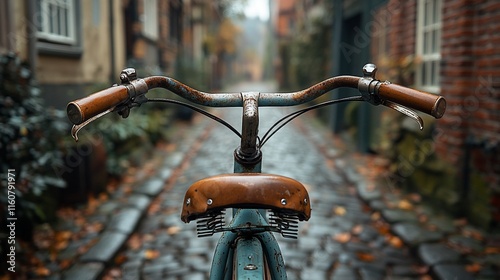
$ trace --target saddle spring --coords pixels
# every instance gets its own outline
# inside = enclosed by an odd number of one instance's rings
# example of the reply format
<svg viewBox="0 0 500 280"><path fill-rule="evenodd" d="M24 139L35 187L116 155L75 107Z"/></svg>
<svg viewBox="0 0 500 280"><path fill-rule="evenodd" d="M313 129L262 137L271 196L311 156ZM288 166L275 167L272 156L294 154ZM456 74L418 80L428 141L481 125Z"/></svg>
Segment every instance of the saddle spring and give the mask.
<svg viewBox="0 0 500 280"><path fill-rule="evenodd" d="M279 233L285 238L297 239L298 231L298 224L299 218L297 215L280 212L274 211L270 211L269 220L271 226L276 228Z"/></svg>
<svg viewBox="0 0 500 280"><path fill-rule="evenodd" d="M212 236L216 232L220 232L224 230L223 228L225 224L225 209L217 211L211 211L208 215L201 217L197 220L197 237L205 237Z"/></svg>

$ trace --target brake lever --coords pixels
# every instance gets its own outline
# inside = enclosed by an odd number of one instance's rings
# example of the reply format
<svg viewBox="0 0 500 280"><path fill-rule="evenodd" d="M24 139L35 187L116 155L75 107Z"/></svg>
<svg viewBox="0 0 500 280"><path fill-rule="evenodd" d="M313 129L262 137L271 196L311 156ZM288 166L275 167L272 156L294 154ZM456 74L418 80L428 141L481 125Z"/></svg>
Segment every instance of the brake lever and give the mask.
<svg viewBox="0 0 500 280"><path fill-rule="evenodd" d="M90 123L112 112L116 112L123 118L127 118L130 113L130 109L134 107L138 107L145 103L149 101L149 99L143 95L141 95L124 104L116 106L101 113L93 117L78 125L73 125L71 131L71 135L75 142L78 142L78 135L77 135L79 131Z"/></svg>
<svg viewBox="0 0 500 280"><path fill-rule="evenodd" d="M116 108L111 108L89 119L82 123L77 125L73 125L72 129L71 130L71 135L75 142L78 142L78 135L77 135L79 131L90 123L97 119L114 111L115 109Z"/></svg>
<svg viewBox="0 0 500 280"><path fill-rule="evenodd" d="M406 107L390 101L385 100L382 102L382 106L383 105L399 112L413 119L414 120L419 124L420 130L423 130L424 126L424 123L421 117L414 111Z"/></svg>

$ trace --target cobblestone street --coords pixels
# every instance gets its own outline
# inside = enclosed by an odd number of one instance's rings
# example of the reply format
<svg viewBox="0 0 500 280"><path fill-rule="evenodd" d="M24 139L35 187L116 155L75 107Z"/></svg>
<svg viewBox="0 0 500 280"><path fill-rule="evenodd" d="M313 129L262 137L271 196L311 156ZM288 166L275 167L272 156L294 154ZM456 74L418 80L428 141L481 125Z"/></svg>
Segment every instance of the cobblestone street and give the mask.
<svg viewBox="0 0 500 280"><path fill-rule="evenodd" d="M444 233L449 235L458 229L446 219L438 223L441 227L431 232L418 225L416 211L407 211L391 208L389 202L398 202L399 197L389 195L382 197L381 190L369 190L365 179L358 173L351 153L341 145L336 145L330 136L306 115L300 121L292 123L277 133L263 148L263 171L291 177L305 184L309 191L313 214L309 221L300 223L298 240L277 237L284 257L289 279L434 279L474 279L464 268L462 255L441 243L431 243L443 240ZM180 219L180 211L185 191L195 181L213 175L232 172L232 153L239 143L239 138L224 127L204 118L196 118L195 123L176 140L177 149L173 152L156 155L162 159L155 174L136 187L131 195L126 198L127 203L101 205L100 212L111 217L99 241L87 252L81 256L80 261L63 274L68 280L83 273L90 277L106 273L119 279L207 279L209 272L214 248L220 233L210 237L196 238L196 223L184 224ZM278 119L285 113L284 109L260 108L260 127L261 135ZM241 127L241 109L222 109L222 116L237 128ZM483 271L483 279L494 279L496 271L492 269ZM461 240L465 244L473 244L472 240Z"/></svg>
<svg viewBox="0 0 500 280"><path fill-rule="evenodd" d="M405 248L393 248L385 241L385 236L378 233L371 225L370 211L363 211L362 202L356 197L352 184L341 169L333 170L327 167L325 159L309 139L292 125L276 134L263 150L264 158L263 171L293 177L308 186L313 208L313 216L309 222L301 223L299 240L279 238L290 279L355 279L358 273L367 279L383 279L384 275L392 275L392 267L404 271L405 276L418 262L412 258ZM139 275L146 279L158 279L182 277L184 279L207 279L213 250L219 233L211 237L198 239L196 236L195 223L183 224L179 218L180 207L186 190L192 182L208 176L224 173L230 173L232 169L232 151L238 144L238 139L221 126L216 126L190 161L188 166L175 182L173 188L160 194L159 199L160 209L142 220L138 229L139 234L151 235L151 241L143 244L141 248L124 252L128 261L122 265L124 278L138 279ZM261 109L262 127L268 127L271 120L276 120L283 111ZM148 262L145 252L149 249L158 250L160 257ZM226 118L230 120L238 120L240 109L225 111ZM341 152L333 149L328 152L338 154L336 165L340 167L346 164ZM362 229L356 237L350 237L352 230L357 226ZM370 256L369 262L362 262L362 256ZM342 209L346 213L335 213L335 209ZM353 239L348 242L342 239Z"/></svg>

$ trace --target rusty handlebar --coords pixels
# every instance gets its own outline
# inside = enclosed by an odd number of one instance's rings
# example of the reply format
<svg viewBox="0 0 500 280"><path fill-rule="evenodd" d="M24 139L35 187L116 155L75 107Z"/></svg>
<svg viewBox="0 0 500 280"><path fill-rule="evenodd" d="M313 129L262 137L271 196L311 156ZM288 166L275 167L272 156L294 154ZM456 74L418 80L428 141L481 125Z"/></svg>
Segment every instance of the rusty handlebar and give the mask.
<svg viewBox="0 0 500 280"><path fill-rule="evenodd" d="M328 79L301 91L286 93L259 93L258 106L289 106L298 105L312 100L334 89L342 87L358 88L365 97L365 100L375 104L383 104L388 101L423 112L437 118L443 117L446 107L446 100L441 96L423 92L387 82L381 82L366 73L364 77L346 76L339 76ZM243 100L240 93L207 93L192 88L172 78L159 76L153 76L140 79L127 80L122 78L122 85L114 86L78 100L70 102L67 107L67 115L72 123L78 125L106 111L113 110L146 94L148 90L155 88L164 88L196 104L213 107L242 107Z"/></svg>

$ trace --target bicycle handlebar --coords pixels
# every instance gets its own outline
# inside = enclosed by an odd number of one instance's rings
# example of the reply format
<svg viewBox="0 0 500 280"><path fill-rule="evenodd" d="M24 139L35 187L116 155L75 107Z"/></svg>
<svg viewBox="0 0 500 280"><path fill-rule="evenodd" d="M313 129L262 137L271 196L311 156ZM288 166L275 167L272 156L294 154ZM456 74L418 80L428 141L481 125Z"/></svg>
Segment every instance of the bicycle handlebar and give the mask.
<svg viewBox="0 0 500 280"><path fill-rule="evenodd" d="M446 108L446 101L444 97L425 92L420 91L394 84L388 84L382 83L378 91L379 97L383 100L388 100L401 105L412 108L430 115L438 119L444 115Z"/></svg>
<svg viewBox="0 0 500 280"><path fill-rule="evenodd" d="M122 72L121 77L123 84L109 88L78 100L69 103L67 107L67 113L70 120L73 124L78 125L108 110L112 111L122 105L144 95L149 90L155 88L162 88L167 89L180 96L197 104L213 107L240 107L243 103L241 93L208 93L199 91L168 77L153 76L142 79L129 79L123 75L132 69L127 69ZM345 76L333 77L301 91L286 93L259 93L258 106L287 106L298 105L312 100L336 88L343 87L358 88L366 98L364 99L375 104L383 104L388 101L421 111L436 118L442 117L446 108L446 102L443 97L393 84L379 81L369 77L365 73L365 77Z"/></svg>
<svg viewBox="0 0 500 280"><path fill-rule="evenodd" d="M67 106L67 113L68 117L73 124L80 124L89 119L99 114L117 106L128 100L129 96L127 88L124 86L116 86L103 90L81 99L71 102Z"/></svg>

